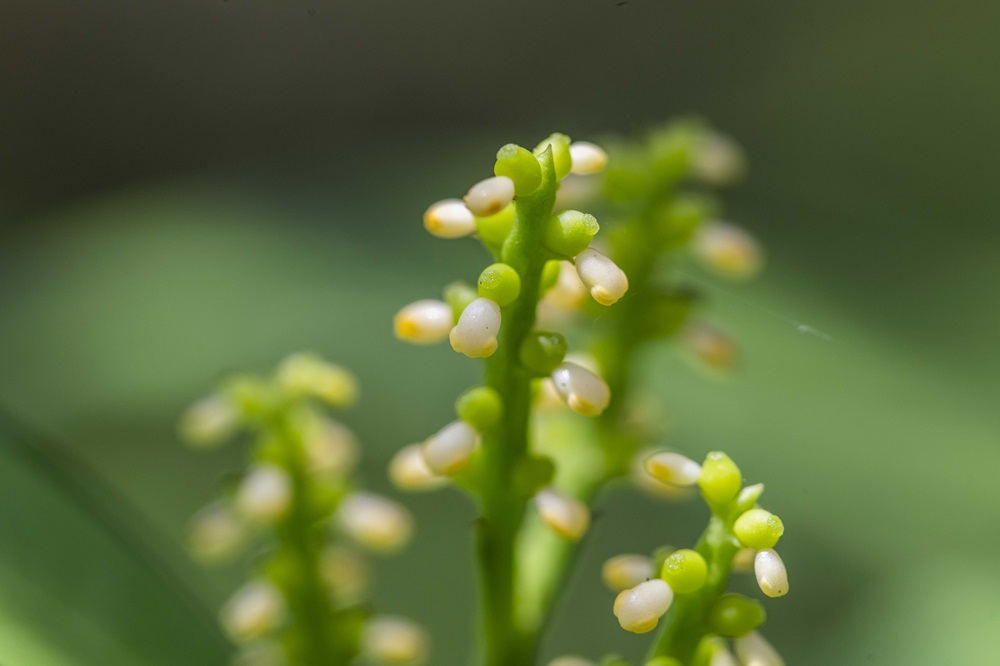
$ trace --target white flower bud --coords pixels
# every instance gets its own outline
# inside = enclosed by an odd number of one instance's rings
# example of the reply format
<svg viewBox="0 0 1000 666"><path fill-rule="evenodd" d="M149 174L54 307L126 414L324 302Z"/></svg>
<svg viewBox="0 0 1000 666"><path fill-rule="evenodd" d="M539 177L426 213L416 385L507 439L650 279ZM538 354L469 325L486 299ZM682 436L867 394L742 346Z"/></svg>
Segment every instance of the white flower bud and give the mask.
<svg viewBox="0 0 1000 666"><path fill-rule="evenodd" d="M539 380L536 408L545 411L552 411L566 408L565 401L556 389L551 377L547 377Z"/></svg>
<svg viewBox="0 0 1000 666"><path fill-rule="evenodd" d="M554 488L548 487L539 491L534 497L534 503L542 519L550 529L563 538L570 540L578 540L586 533L590 523L590 513L586 505Z"/></svg>
<svg viewBox="0 0 1000 666"><path fill-rule="evenodd" d="M711 185L720 186L731 184L741 178L745 169L745 161L741 148L731 139L721 134L712 132L706 135L699 144L692 157L692 170L696 178Z"/></svg>
<svg viewBox="0 0 1000 666"><path fill-rule="evenodd" d="M291 505L292 497L291 481L286 471L278 466L270 464L264 464L251 468L241 481L234 497L234 504L240 515L250 520L260 522L268 522L276 520L285 515Z"/></svg>
<svg viewBox="0 0 1000 666"><path fill-rule="evenodd" d="M763 263L763 253L758 242L750 233L738 226L727 222L713 222L700 228L692 239L692 250L697 260L708 269L725 277L736 279L749 279L758 273Z"/></svg>
<svg viewBox="0 0 1000 666"><path fill-rule="evenodd" d="M431 234L440 238L451 239L465 237L475 232L476 228L475 217L462 201L457 199L446 199L431 205L424 214L423 218L425 229Z"/></svg>
<svg viewBox="0 0 1000 666"><path fill-rule="evenodd" d="M474 215L480 217L489 217L499 212L508 206L513 201L515 189L513 181L505 176L496 176L479 182L472 186L464 198L465 204Z"/></svg>
<svg viewBox="0 0 1000 666"><path fill-rule="evenodd" d="M245 526L228 505L221 502L216 502L199 511L190 522L187 535L187 544L192 555L201 561L207 563L224 561L237 553L244 543L246 538Z"/></svg>
<svg viewBox="0 0 1000 666"><path fill-rule="evenodd" d="M410 304L401 309L394 317L394 329L396 337L401 340L415 344L432 344L445 340L455 323L452 308L447 304L441 301L430 299L423 299Z"/></svg>
<svg viewBox="0 0 1000 666"><path fill-rule="evenodd" d="M223 608L220 615L221 622L227 634L236 642L247 642L260 638L276 628L281 622L284 606L280 592L272 585L264 581L252 581L241 588L233 595Z"/></svg>
<svg viewBox="0 0 1000 666"><path fill-rule="evenodd" d="M603 412L610 402L610 390L604 380L577 364L570 362L564 362L550 375L557 391L573 411L586 416L595 416Z"/></svg>
<svg viewBox="0 0 1000 666"><path fill-rule="evenodd" d="M622 298L628 289L628 279L624 272L610 259L593 248L588 248L575 257L574 262L580 279L589 290L592 297L599 303L606 306L610 306Z"/></svg>
<svg viewBox="0 0 1000 666"><path fill-rule="evenodd" d="M447 425L426 440L422 446L422 454L428 468L434 474L450 476L456 474L466 467L479 442L479 434L471 425L461 420L457 420Z"/></svg>
<svg viewBox="0 0 1000 666"><path fill-rule="evenodd" d="M210 448L221 444L236 431L240 423L240 413L231 401L220 395L209 395L190 406L182 415L179 428L181 436L188 444L200 448Z"/></svg>
<svg viewBox="0 0 1000 666"><path fill-rule="evenodd" d="M378 616L369 621L365 626L362 638L362 649L367 657L381 664L403 666L416 666L425 662L429 652L429 638L421 628L407 619L389 616Z"/></svg>
<svg viewBox="0 0 1000 666"><path fill-rule="evenodd" d="M398 490L413 492L435 490L446 485L450 482L446 476L441 476L433 472L426 462L421 444L412 444L398 451L389 463L389 478Z"/></svg>
<svg viewBox="0 0 1000 666"><path fill-rule="evenodd" d="M753 571L755 567L756 550L748 547L740 549L734 556L732 564L732 571L739 573L745 573Z"/></svg>
<svg viewBox="0 0 1000 666"><path fill-rule="evenodd" d="M608 161L608 155L602 148L592 143L584 141L578 141L571 144L569 148L571 157L572 164L571 173L578 175L587 175L599 173L605 169Z"/></svg>
<svg viewBox="0 0 1000 666"><path fill-rule="evenodd" d="M735 640L735 650L741 666L785 666L785 662L773 647L757 632L752 632Z"/></svg>
<svg viewBox="0 0 1000 666"><path fill-rule="evenodd" d="M413 529L412 518L405 508L393 501L374 493L358 492L349 496L342 501L337 513L339 523L344 532L358 543L374 552L387 553L398 550L409 541Z"/></svg>
<svg viewBox="0 0 1000 666"><path fill-rule="evenodd" d="M658 451L654 449L647 449L639 452L633 457L630 467L630 479L639 489L655 497L670 501L679 501L689 499L694 493L693 488L662 483L652 477L645 467L645 461L651 455Z"/></svg>
<svg viewBox="0 0 1000 666"><path fill-rule="evenodd" d="M667 583L658 577L644 582L630 589L620 592L615 600L613 610L623 629L635 633L645 633L653 629L657 626L659 618L667 612L673 600L673 591Z"/></svg>
<svg viewBox="0 0 1000 666"><path fill-rule="evenodd" d="M659 451L646 458L644 462L644 468L651 477L663 483L675 486L688 487L696 483L701 473L701 467L697 462L677 453L666 451Z"/></svg>
<svg viewBox="0 0 1000 666"><path fill-rule="evenodd" d="M560 261L558 278L556 282L543 296L543 302L551 304L563 310L576 310L582 307L586 299L587 289L581 280L573 264L567 261Z"/></svg>
<svg viewBox="0 0 1000 666"><path fill-rule="evenodd" d="M787 571L782 560L774 549L765 549L757 552L754 561L754 570L756 579L761 590L766 596L774 598L784 596L789 590Z"/></svg>
<svg viewBox="0 0 1000 666"><path fill-rule="evenodd" d="M311 471L321 476L341 477L353 471L359 457L359 445L356 437L352 431L340 422L330 419L318 418L306 428L303 444L307 462Z"/></svg>
<svg viewBox="0 0 1000 666"><path fill-rule="evenodd" d="M736 659L728 649L724 646L721 645L715 648L708 666L739 666Z"/></svg>
<svg viewBox="0 0 1000 666"><path fill-rule="evenodd" d="M595 666L594 662L581 657L569 655L558 657L550 662L549 662L548 666Z"/></svg>
<svg viewBox="0 0 1000 666"><path fill-rule="evenodd" d="M371 576L369 563L362 555L353 549L340 546L330 546L323 551L320 564L321 572L324 581L330 589L334 597L340 604L347 605L361 601L368 587Z"/></svg>
<svg viewBox="0 0 1000 666"><path fill-rule="evenodd" d="M463 311L456 326L450 331L450 342L455 351L462 353L471 358L482 358L490 356L496 351L498 345L497 338L501 324L501 314L500 307L494 301L484 298L477 298L468 305Z"/></svg>
<svg viewBox="0 0 1000 666"><path fill-rule="evenodd" d="M280 365L277 372L277 381L287 393L296 396L314 396L334 406L343 407L352 404L358 395L357 382L352 374L340 366L330 363L311 353L296 353L284 360Z"/></svg>
<svg viewBox="0 0 1000 666"><path fill-rule="evenodd" d="M621 554L608 559L602 566L602 580L607 587L616 592L620 592L632 588L653 577L653 562L648 556L636 554Z"/></svg>

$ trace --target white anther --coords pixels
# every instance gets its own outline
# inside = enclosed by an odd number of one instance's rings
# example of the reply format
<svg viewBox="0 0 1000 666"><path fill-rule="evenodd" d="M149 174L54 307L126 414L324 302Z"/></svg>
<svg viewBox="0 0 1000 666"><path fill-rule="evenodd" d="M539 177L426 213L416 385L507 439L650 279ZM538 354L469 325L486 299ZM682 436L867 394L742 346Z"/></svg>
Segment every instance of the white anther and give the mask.
<svg viewBox="0 0 1000 666"><path fill-rule="evenodd" d="M425 461L429 469L436 474L449 476L457 473L466 467L479 442L479 434L471 425L461 420L457 420L447 425L423 442L422 453Z"/></svg>

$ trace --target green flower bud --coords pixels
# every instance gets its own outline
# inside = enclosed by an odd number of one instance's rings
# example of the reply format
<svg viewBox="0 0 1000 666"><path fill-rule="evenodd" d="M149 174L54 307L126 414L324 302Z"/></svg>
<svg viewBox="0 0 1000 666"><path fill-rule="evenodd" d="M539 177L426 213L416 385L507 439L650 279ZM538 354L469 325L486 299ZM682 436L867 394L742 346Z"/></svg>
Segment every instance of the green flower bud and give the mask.
<svg viewBox="0 0 1000 666"><path fill-rule="evenodd" d="M489 266L481 273L478 282L478 292L481 297L490 299L502 307L508 305L518 298L521 288L521 281L518 272L507 264L497 263Z"/></svg>
<svg viewBox="0 0 1000 666"><path fill-rule="evenodd" d="M534 154L537 156L544 152L548 146L552 146L553 161L556 177L561 180L570 173L572 166L572 160L569 147L570 145L570 138L564 134L554 133L539 143L534 150Z"/></svg>
<svg viewBox="0 0 1000 666"><path fill-rule="evenodd" d="M742 482L742 475L739 469L735 464L724 452L710 452L705 459L698 482L703 495L710 504L724 504L734 499L741 488Z"/></svg>
<svg viewBox="0 0 1000 666"><path fill-rule="evenodd" d="M711 607L708 614L708 623L714 633L724 637L733 638L744 636L759 627L766 620L766 613L762 605L757 601L738 594L727 594L720 597Z"/></svg>
<svg viewBox="0 0 1000 666"><path fill-rule="evenodd" d="M550 218L545 228L545 245L556 254L566 258L572 258L587 248L596 235L599 229L599 225L595 217L591 215L572 210L568 210L559 213Z"/></svg>
<svg viewBox="0 0 1000 666"><path fill-rule="evenodd" d="M504 208L499 212L491 216L475 218L476 230L481 240L491 249L498 251L512 230L516 216L515 207L513 203Z"/></svg>
<svg viewBox="0 0 1000 666"><path fill-rule="evenodd" d="M658 215L661 237L667 248L677 248L688 244L692 239L696 231L709 219L717 214L717 207L712 200L704 196L693 194L680 195L668 205L662 208Z"/></svg>
<svg viewBox="0 0 1000 666"><path fill-rule="evenodd" d="M567 351L567 343L564 337L558 333L536 331L525 338L520 350L520 359L522 364L540 376L545 376L550 374L562 363Z"/></svg>
<svg viewBox="0 0 1000 666"><path fill-rule="evenodd" d="M736 510L740 513L748 511L754 507L765 489L764 484L759 483L743 488L740 492L736 501Z"/></svg>
<svg viewBox="0 0 1000 666"><path fill-rule="evenodd" d="M515 472L514 479L515 490L519 494L526 496L533 496L546 486L550 485L555 474L555 464L550 458L539 456L529 456L520 462Z"/></svg>
<svg viewBox="0 0 1000 666"><path fill-rule="evenodd" d="M775 515L763 509L750 509L741 515L735 522L733 531L742 544L748 547L760 550L773 548L783 534L784 528L782 521Z"/></svg>
<svg viewBox="0 0 1000 666"><path fill-rule="evenodd" d="M506 176L514 182L516 196L522 196L530 194L538 188L542 181L541 167L534 155L527 149L512 143L504 146L498 151L494 170L495 176Z"/></svg>
<svg viewBox="0 0 1000 666"><path fill-rule="evenodd" d="M447 285L444 290L443 295L444 301L452 308L454 319L457 322L466 307L479 297L476 290L463 281L456 281Z"/></svg>
<svg viewBox="0 0 1000 666"><path fill-rule="evenodd" d="M457 416L463 421L469 424L478 431L483 431L492 427L498 423L503 413L503 402L499 394L491 387L481 386L469 390L464 393L456 400L455 407Z"/></svg>
<svg viewBox="0 0 1000 666"><path fill-rule="evenodd" d="M541 291L543 294L553 287L558 281L561 270L561 262L558 260L549 260L544 266L541 279Z"/></svg>
<svg viewBox="0 0 1000 666"><path fill-rule="evenodd" d="M688 549L684 549L673 552L665 559L661 571L661 576L671 587L677 593L686 593L693 592L701 588L707 580L708 568L704 557L696 551Z"/></svg>

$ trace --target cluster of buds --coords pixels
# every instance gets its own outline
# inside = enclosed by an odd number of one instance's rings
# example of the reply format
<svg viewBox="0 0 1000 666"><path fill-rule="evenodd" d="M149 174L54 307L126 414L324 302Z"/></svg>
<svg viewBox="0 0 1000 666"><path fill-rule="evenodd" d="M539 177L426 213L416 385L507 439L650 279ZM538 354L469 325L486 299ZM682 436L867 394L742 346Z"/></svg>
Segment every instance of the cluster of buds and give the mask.
<svg viewBox="0 0 1000 666"><path fill-rule="evenodd" d="M221 497L193 516L188 531L188 546L193 556L207 564L229 562L253 547L262 551L250 581L236 591L222 609L220 619L226 633L240 649L234 663L249 666L297 666L318 663L345 663L361 652L377 663L415 666L426 661L429 641L421 628L400 618L369 617L364 607L371 567L364 553L393 553L407 544L413 528L410 514L392 499L359 489L355 473L360 451L356 436L343 424L324 414L324 407L346 408L357 399L357 383L350 373L311 354L296 354L283 361L271 377L239 376L224 383L218 391L192 405L181 418L180 429L183 439L196 448L219 446L242 431L253 441L249 465L236 482L227 484Z"/></svg>

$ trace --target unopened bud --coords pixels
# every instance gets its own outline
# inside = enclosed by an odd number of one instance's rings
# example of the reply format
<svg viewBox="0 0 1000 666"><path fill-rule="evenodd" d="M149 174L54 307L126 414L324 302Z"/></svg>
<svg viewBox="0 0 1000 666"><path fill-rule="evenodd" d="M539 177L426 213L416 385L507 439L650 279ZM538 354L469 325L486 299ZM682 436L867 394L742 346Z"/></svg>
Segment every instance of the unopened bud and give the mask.
<svg viewBox="0 0 1000 666"><path fill-rule="evenodd" d="M454 318L452 308L442 301L426 299L417 301L406 306L397 313L394 318L394 328L396 337L404 341L417 344L431 344L446 340L454 324Z"/></svg>
<svg viewBox="0 0 1000 666"><path fill-rule="evenodd" d="M369 621L365 626L362 637L362 650L368 658L380 664L395 666L417 666L425 662L428 656L430 642L426 633L414 623L404 618L388 616L377 616Z"/></svg>
<svg viewBox="0 0 1000 666"><path fill-rule="evenodd" d="M432 471L425 461L422 444L412 444L401 449L392 459L389 466L389 478L398 489L410 492L417 492L435 490L450 483L447 477L438 475Z"/></svg>
<svg viewBox="0 0 1000 666"><path fill-rule="evenodd" d="M576 310L583 306L588 292L587 288L580 278L574 265L567 261L560 261L558 276L554 285L546 291L543 298L544 302L549 303L563 310Z"/></svg>
<svg viewBox="0 0 1000 666"><path fill-rule="evenodd" d="M572 143L569 148L572 162L572 166L571 173L578 175L589 175L599 173L606 167L608 160L608 155L603 149L595 144L584 141L578 141Z"/></svg>
<svg viewBox="0 0 1000 666"><path fill-rule="evenodd" d="M357 382L353 375L341 366L327 362L316 355L309 353L298 353L287 358L280 365L277 372L278 382L287 393L296 396L313 396L335 407L347 407L355 401L358 393Z"/></svg>
<svg viewBox="0 0 1000 666"><path fill-rule="evenodd" d="M277 628L281 620L284 606L280 592L270 583L262 581L252 581L241 588L234 594L222 609L220 619L225 630L232 640L239 643L248 642L262 637Z"/></svg>
<svg viewBox="0 0 1000 666"><path fill-rule="evenodd" d="M472 358L482 358L490 356L496 351L498 345L497 338L501 324L501 312L498 304L488 298L477 298L464 309L455 327L451 330L450 341L454 350Z"/></svg>
<svg viewBox="0 0 1000 666"><path fill-rule="evenodd" d="M713 222L700 228L695 235L692 244L693 255L708 269L722 276L739 280L749 279L758 273L763 262L762 251L758 242L749 232L733 224L725 222Z"/></svg>
<svg viewBox="0 0 1000 666"><path fill-rule="evenodd" d="M236 554L244 543L246 538L246 530L244 524L228 505L218 502L205 507L193 517L188 527L187 540L188 549L198 560L209 563L224 561Z"/></svg>
<svg viewBox="0 0 1000 666"><path fill-rule="evenodd" d="M440 238L451 239L465 237L476 231L476 222L475 217L462 201L457 199L446 199L431 205L424 214L424 226L429 233Z"/></svg>
<svg viewBox="0 0 1000 666"><path fill-rule="evenodd" d="M505 176L511 179L514 185L515 193L519 196L523 196L533 193L541 183L542 177L540 164L533 154L525 148L512 143L504 146L498 151L494 168L495 176Z"/></svg>
<svg viewBox="0 0 1000 666"><path fill-rule="evenodd" d="M436 474L448 476L456 474L466 467L478 444L479 436L474 427L464 421L458 420L449 424L427 439L423 444L422 451L427 466Z"/></svg>
<svg viewBox="0 0 1000 666"><path fill-rule="evenodd" d="M505 263L497 263L489 266L481 272L478 282L478 295L493 301L502 307L508 305L518 298L521 288L520 276L515 269Z"/></svg>
<svg viewBox="0 0 1000 666"><path fill-rule="evenodd" d="M578 500L552 487L541 489L534 497L535 505L542 519L550 529L563 538L574 541L580 539L588 529L590 522L590 513L587 507Z"/></svg>
<svg viewBox="0 0 1000 666"><path fill-rule="evenodd" d="M359 446L357 438L349 428L341 423L332 419L318 418L305 428L303 443L306 458L310 471L320 476L333 477L341 477L353 471L359 457Z"/></svg>
<svg viewBox="0 0 1000 666"><path fill-rule="evenodd" d="M279 519L285 515L290 507L292 499L292 485L288 473L282 468L272 464L261 464L250 469L242 480L234 496L234 504L240 515L253 522L271 522Z"/></svg>
<svg viewBox="0 0 1000 666"><path fill-rule="evenodd" d="M181 437L192 446L200 448L210 448L220 445L233 435L240 425L240 413L236 406L224 396L213 394L202 399L190 406L181 417L179 429Z"/></svg>
<svg viewBox="0 0 1000 666"><path fill-rule="evenodd" d="M691 166L694 177L710 185L719 186L729 185L742 178L745 168L745 159L742 151L737 143L730 138L717 132L707 132L698 142L691 159Z"/></svg>
<svg viewBox="0 0 1000 666"><path fill-rule="evenodd" d="M330 589L334 597L340 604L347 605L357 603L361 601L368 587L371 576L371 568L367 560L358 552L350 548L339 546L332 546L326 548L322 553L320 563L320 569L323 580Z"/></svg>
<svg viewBox="0 0 1000 666"><path fill-rule="evenodd" d="M752 632L735 640L735 650L742 666L785 666L785 662L769 642L764 639L758 632Z"/></svg>
<svg viewBox="0 0 1000 666"><path fill-rule="evenodd" d="M610 306L622 298L628 289L628 280L626 275L613 261L596 250L591 248L583 251L576 256L574 262L578 273L581 280L588 289L592 297L601 305Z"/></svg>
<svg viewBox="0 0 1000 666"><path fill-rule="evenodd" d="M504 176L496 176L479 182L472 186L464 198L465 204L475 217L487 217L497 214L511 203L515 194L515 186L511 178Z"/></svg>
<svg viewBox="0 0 1000 666"><path fill-rule="evenodd" d="M783 534L784 528L782 521L775 515L763 509L756 508L748 510L738 517L733 526L733 531L743 545L759 550L773 548Z"/></svg>
<svg viewBox="0 0 1000 666"><path fill-rule="evenodd" d="M659 618L667 612L673 600L673 592L669 585L661 579L657 578L642 583L630 589L620 592L615 600L613 610L622 628L628 631L639 634L649 632L657 626Z"/></svg>
<svg viewBox="0 0 1000 666"><path fill-rule="evenodd" d="M644 468L651 477L663 483L675 486L688 487L696 483L701 473L701 466L694 461L680 454L667 451L659 451L646 458L644 462Z"/></svg>
<svg viewBox="0 0 1000 666"><path fill-rule="evenodd" d="M682 549L673 552L665 558L661 571L661 576L671 587L676 593L690 593L698 590L706 583L708 572L708 564L702 555L696 551L688 549Z"/></svg>
<svg viewBox="0 0 1000 666"><path fill-rule="evenodd" d="M533 151L536 156L543 154L548 147L551 146L553 162L556 177L561 180L569 174L572 168L572 159L570 151L570 138L564 134L558 133L554 133L538 144Z"/></svg>
<svg viewBox="0 0 1000 666"><path fill-rule="evenodd" d="M732 460L724 453L716 451L708 454L702 466L698 482L704 496L709 502L716 504L723 504L732 500L736 497L742 485L742 473Z"/></svg>
<svg viewBox="0 0 1000 666"><path fill-rule="evenodd" d="M766 596L773 598L781 597L787 594L789 588L787 570L780 556L772 549L765 549L757 552L754 562L755 576L759 587Z"/></svg>
<svg viewBox="0 0 1000 666"><path fill-rule="evenodd" d="M621 554L608 559L602 566L602 580L607 587L616 592L632 588L641 583L653 577L653 562L648 556L636 554Z"/></svg>
<svg viewBox="0 0 1000 666"><path fill-rule="evenodd" d="M377 494L366 492L358 492L345 498L338 509L337 516L340 525L346 534L359 544L374 552L385 553L396 551L409 541L413 528L411 515L399 504Z"/></svg>
<svg viewBox="0 0 1000 666"><path fill-rule="evenodd" d="M604 380L581 366L571 362L563 362L552 374L552 380L557 391L573 411L586 416L595 416L604 411L610 401L610 390Z"/></svg>
<svg viewBox="0 0 1000 666"><path fill-rule="evenodd" d="M595 237L600 228L596 218L592 215L573 210L565 210L551 217L546 224L544 240L546 247L556 254L566 258L571 258L586 250Z"/></svg>

